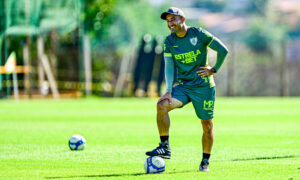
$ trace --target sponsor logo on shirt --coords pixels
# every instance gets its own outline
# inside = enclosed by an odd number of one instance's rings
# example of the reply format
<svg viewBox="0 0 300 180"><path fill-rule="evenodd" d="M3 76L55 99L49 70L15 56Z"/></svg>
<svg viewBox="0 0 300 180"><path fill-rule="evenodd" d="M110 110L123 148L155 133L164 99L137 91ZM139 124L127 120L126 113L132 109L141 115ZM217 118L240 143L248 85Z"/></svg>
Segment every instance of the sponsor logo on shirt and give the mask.
<svg viewBox="0 0 300 180"><path fill-rule="evenodd" d="M197 61L197 57L200 53L201 54L200 50L197 50L196 53L193 51L188 52L186 53L178 54L174 55L175 59L179 61L184 64L187 64L192 63Z"/></svg>

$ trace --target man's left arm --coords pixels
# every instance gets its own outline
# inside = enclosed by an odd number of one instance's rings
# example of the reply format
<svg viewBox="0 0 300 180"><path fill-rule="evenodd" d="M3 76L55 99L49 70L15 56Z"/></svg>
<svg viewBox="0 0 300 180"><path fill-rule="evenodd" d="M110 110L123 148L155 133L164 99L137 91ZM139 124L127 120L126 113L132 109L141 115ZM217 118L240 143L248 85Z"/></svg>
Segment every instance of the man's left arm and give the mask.
<svg viewBox="0 0 300 180"><path fill-rule="evenodd" d="M219 70L223 63L228 53L228 49L226 47L218 38L214 38L210 44L209 47L217 52L217 60L215 65L212 69L213 73L215 73Z"/></svg>
<svg viewBox="0 0 300 180"><path fill-rule="evenodd" d="M217 59L216 63L214 67L208 67L210 66L204 67L199 67L200 70L196 72L199 75L197 76L205 77L211 75L215 73L219 70L223 63L228 53L228 51L226 47L218 38L214 38L208 45L208 47L209 47L217 52Z"/></svg>

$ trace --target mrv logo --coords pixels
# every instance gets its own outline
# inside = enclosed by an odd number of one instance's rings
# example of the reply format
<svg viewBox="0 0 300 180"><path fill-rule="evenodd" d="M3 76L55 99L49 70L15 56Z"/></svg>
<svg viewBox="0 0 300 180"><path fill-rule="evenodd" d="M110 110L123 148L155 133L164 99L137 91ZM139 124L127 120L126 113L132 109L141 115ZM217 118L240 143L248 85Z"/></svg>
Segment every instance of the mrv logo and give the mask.
<svg viewBox="0 0 300 180"><path fill-rule="evenodd" d="M203 109L206 110L213 110L213 100L209 100L209 101L204 100L204 102Z"/></svg>

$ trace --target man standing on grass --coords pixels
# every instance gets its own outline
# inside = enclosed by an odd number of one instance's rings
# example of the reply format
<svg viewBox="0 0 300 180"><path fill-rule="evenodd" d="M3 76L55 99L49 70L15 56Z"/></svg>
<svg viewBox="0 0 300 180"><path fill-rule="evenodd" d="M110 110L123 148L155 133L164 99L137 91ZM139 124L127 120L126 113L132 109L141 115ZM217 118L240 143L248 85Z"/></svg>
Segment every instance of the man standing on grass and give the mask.
<svg viewBox="0 0 300 180"><path fill-rule="evenodd" d="M171 157L171 150L169 144L169 135L170 121L168 112L176 108L180 108L186 105L187 103L192 102L197 115L201 120L203 130L202 143L203 157L199 169L201 171L209 171L208 164L214 140L213 121L215 94L215 86L212 74L216 74L224 61L228 51L224 44L218 39L214 37L208 32L201 28L195 27L188 27L185 23L185 16L182 10L176 7L172 7L161 14L161 19L166 20L171 33L171 34L167 36L164 42L165 75L167 88L167 92L162 96L160 98L157 103L157 123L161 141L158 147L151 151L146 152L146 155L151 156L159 156L163 158L170 159ZM208 66L207 51L207 47L209 47L217 52L217 60L215 66L213 67ZM179 85L173 87L174 63L177 68L177 78Z"/></svg>

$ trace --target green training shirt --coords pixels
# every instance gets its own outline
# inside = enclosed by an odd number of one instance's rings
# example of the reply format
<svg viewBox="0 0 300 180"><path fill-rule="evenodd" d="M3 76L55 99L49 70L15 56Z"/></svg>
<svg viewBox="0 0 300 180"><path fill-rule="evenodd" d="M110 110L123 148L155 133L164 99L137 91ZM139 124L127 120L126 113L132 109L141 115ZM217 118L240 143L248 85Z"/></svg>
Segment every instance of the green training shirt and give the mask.
<svg viewBox="0 0 300 180"><path fill-rule="evenodd" d="M176 36L176 34L172 33L166 37L164 44L164 55L165 59L171 58L175 64L177 68L177 79L179 84L187 86L196 87L214 87L215 85L213 78L213 76L202 77L197 75L196 71L198 71L200 66L208 66L207 51L207 47L212 43L214 38L210 33L206 31L201 28L193 27L189 27L185 36L181 38Z"/></svg>

